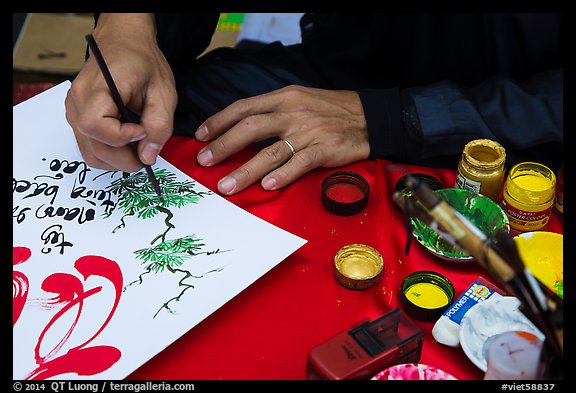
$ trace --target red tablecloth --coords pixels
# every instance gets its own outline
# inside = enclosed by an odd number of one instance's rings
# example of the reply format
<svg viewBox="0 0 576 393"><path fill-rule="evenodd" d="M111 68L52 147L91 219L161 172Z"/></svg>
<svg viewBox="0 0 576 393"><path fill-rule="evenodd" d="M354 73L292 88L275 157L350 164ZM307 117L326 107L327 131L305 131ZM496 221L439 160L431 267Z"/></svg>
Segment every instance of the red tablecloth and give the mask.
<svg viewBox="0 0 576 393"><path fill-rule="evenodd" d="M257 184L238 194L226 199L253 214L308 241L305 245L129 376L128 379L165 380L172 379L211 380L306 380L306 358L312 348L366 318L373 319L400 305L399 286L405 275L417 270L432 270L442 273L452 281L457 297L480 275L491 279L477 263L449 263L430 254L414 240L408 256L403 252L407 239L404 217L391 198L396 181L405 174L388 166L391 162L380 160L358 162L338 169L316 169L282 190L271 192L265 191ZM350 290L339 284L334 277L334 256L340 248L351 243L366 244L378 250L383 256L385 265L381 281L374 287L364 290ZM356 171L367 179L371 188L368 205L364 211L352 216L337 216L323 209L320 197L321 182L326 175L337 170ZM257 151L251 147L213 168L203 168L196 163L197 152L206 144L187 138L173 137L164 148L162 157L214 192L218 180L252 156ZM420 363L437 367L462 380L483 379L483 372L474 365L460 348L447 347L436 342L431 334L434 322L416 322L425 334ZM415 166L402 166L405 170L433 175L447 187L453 187L456 173L454 169L437 169ZM547 230L563 234L562 222L553 214ZM162 332L150 332L151 339Z"/></svg>

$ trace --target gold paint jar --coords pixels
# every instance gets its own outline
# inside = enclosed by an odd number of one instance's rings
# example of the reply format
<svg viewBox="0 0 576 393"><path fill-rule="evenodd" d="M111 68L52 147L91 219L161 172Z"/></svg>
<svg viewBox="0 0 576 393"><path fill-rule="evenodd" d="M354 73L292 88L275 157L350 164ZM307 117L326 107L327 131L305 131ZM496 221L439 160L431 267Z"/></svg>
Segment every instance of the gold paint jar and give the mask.
<svg viewBox="0 0 576 393"><path fill-rule="evenodd" d="M533 162L523 162L516 165L511 169L504 185L503 199L501 204L502 208L508 217L511 229L519 233L544 229L549 221L551 211L555 196L556 177L553 171L544 165Z"/></svg>
<svg viewBox="0 0 576 393"><path fill-rule="evenodd" d="M488 197L496 203L499 203L500 195L504 181L506 153L504 148L498 143L489 139L477 139L471 141L465 145L461 158L458 165L458 173L456 179L455 187L469 190L475 193L479 193Z"/></svg>

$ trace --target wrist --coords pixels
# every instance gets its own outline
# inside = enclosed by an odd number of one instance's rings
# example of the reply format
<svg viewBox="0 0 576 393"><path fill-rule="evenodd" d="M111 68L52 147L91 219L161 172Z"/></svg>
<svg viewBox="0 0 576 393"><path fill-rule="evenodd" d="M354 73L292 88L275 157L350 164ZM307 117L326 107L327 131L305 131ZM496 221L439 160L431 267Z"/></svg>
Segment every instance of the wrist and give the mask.
<svg viewBox="0 0 576 393"><path fill-rule="evenodd" d="M98 16L94 31L94 36L104 38L108 36L116 37L116 39L130 37L130 39L155 39L156 35L156 31L155 14L151 13L101 13Z"/></svg>

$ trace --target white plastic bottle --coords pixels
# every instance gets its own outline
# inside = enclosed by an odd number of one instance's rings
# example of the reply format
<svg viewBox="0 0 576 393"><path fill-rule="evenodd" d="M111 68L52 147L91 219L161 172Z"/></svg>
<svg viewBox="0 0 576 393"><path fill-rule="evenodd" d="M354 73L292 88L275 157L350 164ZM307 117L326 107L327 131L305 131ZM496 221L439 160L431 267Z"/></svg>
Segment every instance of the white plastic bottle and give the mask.
<svg viewBox="0 0 576 393"><path fill-rule="evenodd" d="M432 334L436 341L447 346L456 347L460 346L459 334L460 324L464 315L470 308L479 303L484 301L493 296L503 296L505 293L484 278L480 276L463 292L442 315L436 322L432 330Z"/></svg>

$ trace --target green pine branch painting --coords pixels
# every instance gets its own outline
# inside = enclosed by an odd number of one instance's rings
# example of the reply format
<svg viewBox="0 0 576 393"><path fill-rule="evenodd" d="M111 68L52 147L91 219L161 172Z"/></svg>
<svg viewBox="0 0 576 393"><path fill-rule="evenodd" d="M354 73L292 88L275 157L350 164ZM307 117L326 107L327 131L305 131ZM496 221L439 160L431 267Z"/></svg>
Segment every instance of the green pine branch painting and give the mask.
<svg viewBox="0 0 576 393"><path fill-rule="evenodd" d="M116 205L105 213L105 217L109 217L116 208L122 209L123 215L120 219L120 224L113 229L113 234L126 226L126 218L133 217L140 219L148 219L164 213L165 229L150 241L150 247L143 248L135 251L136 258L140 260L144 266L144 272L135 280L125 286L124 290L135 284L142 284L144 276L151 273L159 274L165 271L183 276L178 283L181 292L166 301L155 314L154 319L163 308L170 313L175 313L170 306L172 302L179 301L186 291L195 287L187 280L203 278L206 274L222 271L223 267L208 271L201 275L195 275L185 268L185 264L189 259L199 255L210 255L223 252L219 249L208 251L204 251L205 245L201 239L191 235L169 240L167 235L175 227L171 220L174 216L170 208L180 208L186 205L198 203L200 199L213 194L211 191L197 192L194 188L197 183L189 179L182 181L178 181L175 174L163 169L154 170L162 195L162 200L155 192L145 172L123 173L122 177L115 179L106 189L119 198Z"/></svg>

